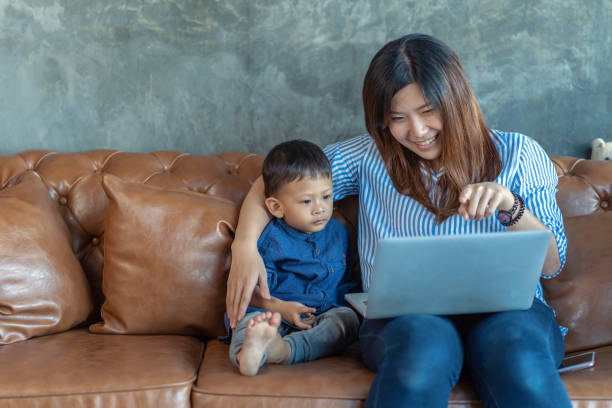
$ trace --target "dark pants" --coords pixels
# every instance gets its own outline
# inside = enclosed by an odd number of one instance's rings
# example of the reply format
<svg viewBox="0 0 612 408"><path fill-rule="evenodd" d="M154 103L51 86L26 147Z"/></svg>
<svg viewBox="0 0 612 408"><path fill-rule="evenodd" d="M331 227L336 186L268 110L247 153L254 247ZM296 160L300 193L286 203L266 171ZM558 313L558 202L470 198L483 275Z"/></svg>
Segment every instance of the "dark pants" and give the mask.
<svg viewBox="0 0 612 408"><path fill-rule="evenodd" d="M529 310L472 315L452 316L408 315L390 319L376 319L364 320L360 333L360 342L363 359L367 367L377 373L369 391L366 407L447 407L451 391L459 379L465 358L467 371L471 377L482 400L487 407L520 407L559 408L572 407L569 398L557 371L564 354L564 345L562 336L552 310L535 298L532 306Z"/></svg>
<svg viewBox="0 0 612 408"><path fill-rule="evenodd" d="M316 316L313 327L307 330L300 330L283 323L279 326L278 331L282 338L291 345L291 356L288 364L294 364L313 360L342 352L347 347L357 339L359 327L359 318L353 310L347 307L336 307ZM243 345L246 332L246 323L262 312L253 312L246 315L237 325L236 329L233 330L229 353L230 357L235 366L239 366L237 357ZM268 355L267 349L260 365L264 365Z"/></svg>

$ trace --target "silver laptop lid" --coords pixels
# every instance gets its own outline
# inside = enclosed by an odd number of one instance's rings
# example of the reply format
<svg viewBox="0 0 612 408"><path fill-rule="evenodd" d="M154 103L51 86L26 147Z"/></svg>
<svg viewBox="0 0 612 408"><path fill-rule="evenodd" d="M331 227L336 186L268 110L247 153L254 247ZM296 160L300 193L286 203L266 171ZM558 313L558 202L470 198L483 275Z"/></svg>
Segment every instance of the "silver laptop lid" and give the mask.
<svg viewBox="0 0 612 408"><path fill-rule="evenodd" d="M458 314L527 309L531 306L552 233L547 230L460 235L401 238L390 238L379 241L375 252L374 273L369 292L366 316L370 318L392 317L407 314Z"/></svg>

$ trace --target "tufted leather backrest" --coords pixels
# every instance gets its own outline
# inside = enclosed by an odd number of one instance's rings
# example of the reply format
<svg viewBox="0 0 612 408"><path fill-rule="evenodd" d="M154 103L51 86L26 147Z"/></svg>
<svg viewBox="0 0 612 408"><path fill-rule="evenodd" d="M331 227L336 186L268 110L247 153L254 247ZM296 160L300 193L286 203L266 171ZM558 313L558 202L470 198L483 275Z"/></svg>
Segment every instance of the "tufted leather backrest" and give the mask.
<svg viewBox="0 0 612 408"><path fill-rule="evenodd" d="M561 274L554 279L542 281L546 299L556 311L560 323L570 329L566 338L566 352L593 348L612 344L612 316L609 312L612 308L612 246L610 245L612 234L612 162L587 160L568 157L554 157L553 161L556 167L559 180L557 200L563 213L568 245L567 250L567 261Z"/></svg>
<svg viewBox="0 0 612 408"><path fill-rule="evenodd" d="M61 153L45 150L31 150L12 155L0 155L0 190L4 189L14 178L25 172L32 171L37 173L48 186L52 197L61 205L63 217L72 235L73 249L83 268L91 285L94 302L94 316L99 316L99 309L103 301L102 284L104 224L108 200L101 184L103 174L112 174L123 180L174 190L186 190L218 196L240 204L254 179L259 175L263 157L248 153L227 153L211 156L200 156L170 151L161 151L149 153L130 153L113 150L95 150L76 153Z"/></svg>
<svg viewBox="0 0 612 408"><path fill-rule="evenodd" d="M95 301L94 313L97 317L103 300L101 288L103 262L104 228L107 200L101 185L102 175L106 173L114 175L125 181L140 183L173 190L186 190L219 196L241 204L251 184L260 174L263 156L239 152L227 153L211 156L200 156L171 151L163 151L148 153L130 153L113 150L95 150L76 153L61 153L45 150L31 150L12 155L0 155L0 190L5 188L11 180L29 170L39 174L49 187L51 196L61 204L64 218L72 235L73 249L81 263L91 285ZM612 162L587 160L561 156L552 158L559 176L559 188L557 199L565 218L601 213L612 210ZM359 280L359 271L355 245L357 228L357 207L355 198L349 198L337 204L335 216L348 227L352 245L353 262L355 277ZM563 278L544 283L555 308L567 302L571 296L563 279L582 279L574 271ZM578 327L587 317L582 315L585 306L565 311L563 318L567 325ZM597 309L610 310L612 302L605 299L605 305L597 305ZM572 260L572 265L582 268L583 259ZM576 340L574 348L580 348L586 343ZM609 241L609 237L596 237L602 239ZM608 342L603 335L602 343Z"/></svg>
<svg viewBox="0 0 612 408"><path fill-rule="evenodd" d="M565 218L612 210L612 162L588 160L564 156L552 157L559 179L557 201Z"/></svg>

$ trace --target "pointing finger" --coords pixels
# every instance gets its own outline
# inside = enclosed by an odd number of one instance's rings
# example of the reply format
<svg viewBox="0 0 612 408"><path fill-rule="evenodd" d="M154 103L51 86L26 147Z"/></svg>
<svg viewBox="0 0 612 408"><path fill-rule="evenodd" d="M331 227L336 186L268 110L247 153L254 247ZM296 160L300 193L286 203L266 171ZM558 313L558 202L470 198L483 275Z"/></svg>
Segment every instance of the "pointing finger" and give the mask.
<svg viewBox="0 0 612 408"><path fill-rule="evenodd" d="M464 188L460 194L459 198L459 202L463 204L469 201L473 191L473 189L472 185L469 185L465 187Z"/></svg>

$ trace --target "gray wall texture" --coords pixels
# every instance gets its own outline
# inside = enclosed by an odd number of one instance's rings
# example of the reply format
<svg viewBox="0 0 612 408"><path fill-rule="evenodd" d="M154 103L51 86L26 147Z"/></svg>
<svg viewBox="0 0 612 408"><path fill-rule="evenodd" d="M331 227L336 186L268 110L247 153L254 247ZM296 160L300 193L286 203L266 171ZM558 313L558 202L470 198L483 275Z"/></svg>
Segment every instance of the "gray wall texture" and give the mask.
<svg viewBox="0 0 612 408"><path fill-rule="evenodd" d="M550 154L588 157L590 141L598 136L612 141L612 54L612 0L433 0L427 1L381 0L0 0L0 153L8 154L31 148L77 151L96 148L109 148L130 151L177 150L201 154L238 150L264 153L277 142L301 137L323 145L364 132L361 98L362 80L373 54L388 41L410 32L430 33L449 44L461 58L490 127L522 132L538 140Z"/></svg>

